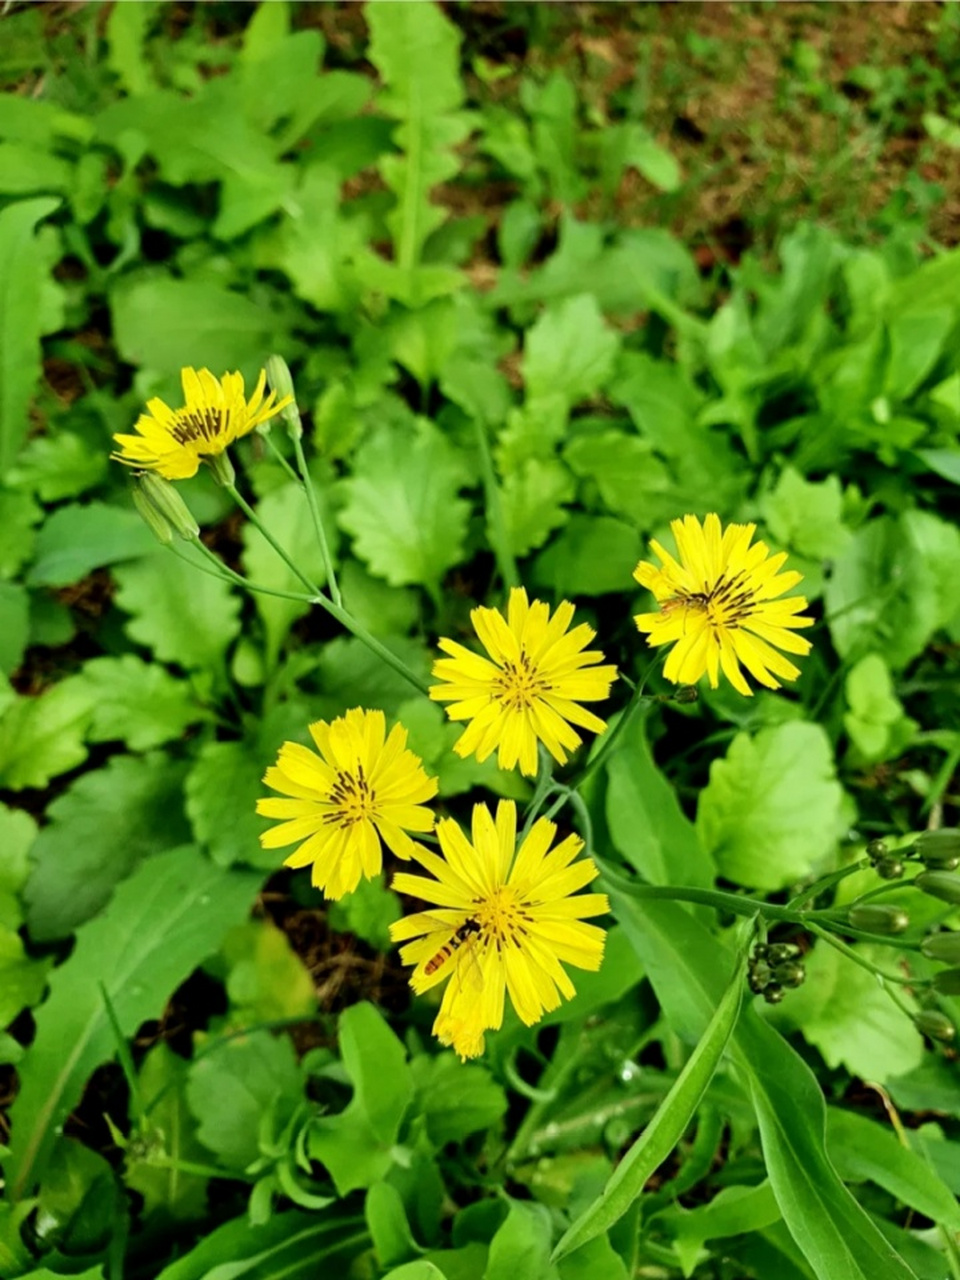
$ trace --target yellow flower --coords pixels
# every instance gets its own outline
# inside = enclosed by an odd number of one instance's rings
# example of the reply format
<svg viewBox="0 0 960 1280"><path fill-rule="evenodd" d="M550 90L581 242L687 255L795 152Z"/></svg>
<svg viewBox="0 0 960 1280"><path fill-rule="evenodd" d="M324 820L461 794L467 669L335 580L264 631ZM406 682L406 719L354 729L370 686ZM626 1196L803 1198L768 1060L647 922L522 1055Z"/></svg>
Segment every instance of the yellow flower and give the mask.
<svg viewBox="0 0 960 1280"><path fill-rule="evenodd" d="M572 834L551 850L557 826L545 818L538 819L517 852L516 807L512 800L499 803L495 820L485 804L474 806L471 843L453 819L440 819L436 830L445 859L419 847L414 856L436 879L405 873L394 875L393 888L438 906L412 914L391 926L392 940L408 942L401 950L402 962L416 966L409 982L418 995L450 977L433 1030L443 1044L453 1046L463 1059L483 1053L485 1031L502 1026L505 992L525 1025L532 1025L576 991L560 961L595 972L603 960L604 930L582 921L610 910L606 894L576 894L599 873L590 858L575 861L584 841Z"/></svg>
<svg viewBox="0 0 960 1280"><path fill-rule="evenodd" d="M597 666L605 656L599 651L582 652L596 633L585 623L568 632L575 611L573 604L563 601L551 618L548 604L536 600L531 605L523 588L511 590L506 620L497 609L478 607L470 614L476 632L489 656L489 660L448 639L440 639L440 648L451 657L435 662L433 675L448 682L430 688L430 699L454 703L446 709L450 719L471 721L453 747L462 758L474 753L481 763L497 748L500 769L513 769L518 762L524 775L536 775L538 739L561 765L582 740L572 724L600 734L606 723L578 704L606 699L616 674L615 666Z"/></svg>
<svg viewBox="0 0 960 1280"><path fill-rule="evenodd" d="M122 448L111 456L140 470L152 470L169 480L190 478L197 473L200 462L221 455L230 444L273 416L293 400L290 395L277 402L273 390L264 398L266 375L262 371L249 402L244 397L244 380L240 372L226 373L220 381L206 369L184 368L181 373L185 405L175 411L158 398L151 399L135 424L137 435L117 434L113 437Z"/></svg>
<svg viewBox="0 0 960 1280"><path fill-rule="evenodd" d="M796 679L800 670L775 650L804 655L812 648L809 641L793 634L792 629L813 626L814 618L799 615L808 606L805 597L777 599L803 579L796 570L779 574L787 553L770 556L763 541L750 545L757 526L732 524L723 532L718 516L710 513L702 526L693 514L671 523L679 554L679 564L656 540L650 543L663 568L641 560L633 574L638 582L653 592L661 610L634 617L639 631L649 633L649 645L676 644L664 666L664 676L675 683L693 684L706 672L712 688L717 688L720 669L740 694L753 695L740 668L740 662L764 687L780 688L777 678Z"/></svg>
<svg viewBox="0 0 960 1280"><path fill-rule="evenodd" d="M356 708L330 723L319 721L308 726L320 754L295 742L283 743L276 766L269 767L264 777L265 785L289 798L261 798L256 807L259 814L284 821L260 835L263 848L277 848L303 842L284 862L289 867L312 865L312 883L333 900L355 890L361 878L376 876L382 868L382 840L400 858L409 859L420 848L405 832L431 832L434 815L422 804L436 795L438 783L425 774L419 757L406 748L407 731L398 723L386 739L384 712Z"/></svg>

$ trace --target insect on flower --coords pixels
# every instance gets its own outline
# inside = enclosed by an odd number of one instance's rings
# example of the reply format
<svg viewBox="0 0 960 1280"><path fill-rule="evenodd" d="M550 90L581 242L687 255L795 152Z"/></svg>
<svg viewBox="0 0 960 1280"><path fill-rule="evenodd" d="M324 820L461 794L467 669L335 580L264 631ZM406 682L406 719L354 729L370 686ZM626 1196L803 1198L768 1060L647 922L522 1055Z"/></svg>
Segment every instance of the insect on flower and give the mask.
<svg viewBox="0 0 960 1280"><path fill-rule="evenodd" d="M430 975L437 971L444 964L472 937L480 934L482 928L476 919L469 918L457 928L449 942L440 947L436 954L424 964L424 974Z"/></svg>

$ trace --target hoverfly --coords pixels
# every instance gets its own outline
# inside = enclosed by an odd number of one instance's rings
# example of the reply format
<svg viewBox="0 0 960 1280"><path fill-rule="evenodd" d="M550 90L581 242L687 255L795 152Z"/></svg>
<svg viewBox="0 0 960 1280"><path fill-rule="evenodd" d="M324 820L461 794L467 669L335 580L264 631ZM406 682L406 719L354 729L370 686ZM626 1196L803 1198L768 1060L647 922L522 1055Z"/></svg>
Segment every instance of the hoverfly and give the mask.
<svg viewBox="0 0 960 1280"><path fill-rule="evenodd" d="M424 974L429 975L434 973L474 935L478 935L481 931L481 926L475 918L468 918L457 928L453 935L424 966Z"/></svg>

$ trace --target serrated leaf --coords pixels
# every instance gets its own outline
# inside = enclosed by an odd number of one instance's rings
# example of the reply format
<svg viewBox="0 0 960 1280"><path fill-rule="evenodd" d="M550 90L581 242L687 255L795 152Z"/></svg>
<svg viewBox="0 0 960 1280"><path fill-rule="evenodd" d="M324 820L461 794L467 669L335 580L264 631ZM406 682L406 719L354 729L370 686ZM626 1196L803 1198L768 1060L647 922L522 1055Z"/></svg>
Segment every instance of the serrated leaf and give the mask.
<svg viewBox="0 0 960 1280"><path fill-rule="evenodd" d="M25 811L9 808L0 802L0 925L12 929L19 927L22 918L17 897L27 879L29 868L28 853L36 837L38 829L36 821Z"/></svg>
<svg viewBox="0 0 960 1280"><path fill-rule="evenodd" d="M434 1056L418 1055L411 1060L410 1068L416 1092L414 1106L425 1118L430 1139L438 1150L449 1142L461 1141L473 1133L490 1128L506 1113L507 1099L504 1089L493 1078L486 1068L478 1064L462 1064L450 1051Z"/></svg>
<svg viewBox="0 0 960 1280"><path fill-rule="evenodd" d="M8 478L10 485L34 492L45 502L52 502L76 496L99 483L107 472L108 450L94 451L81 435L68 431L59 431L54 434L34 437L25 446Z"/></svg>
<svg viewBox="0 0 960 1280"><path fill-rule="evenodd" d="M0 579L14 577L25 563L31 558L35 540L34 527L42 517L42 509L29 494L0 490Z"/></svg>
<svg viewBox="0 0 960 1280"><path fill-rule="evenodd" d="M843 721L851 740L864 758L868 760L883 759L888 750L894 727L904 719L903 706L896 697L891 674L882 657L877 654L868 654L851 668L844 683L845 696L850 710L844 714Z"/></svg>
<svg viewBox="0 0 960 1280"><path fill-rule="evenodd" d="M575 513L558 535L541 553L534 562L533 576L536 584L548 586L559 596L595 596L627 590L633 569L641 555L642 545L640 535L636 528L612 517Z"/></svg>
<svg viewBox="0 0 960 1280"><path fill-rule="evenodd" d="M226 989L236 1019L243 1025L282 1019L308 1018L316 1012L316 993L311 975L292 947L286 933L265 921L259 920L239 925L225 937L221 951L227 970Z"/></svg>
<svg viewBox="0 0 960 1280"><path fill-rule="evenodd" d="M85 734L92 715L92 705L89 692L75 676L64 681L37 697L19 697L0 713L0 785L15 790L44 787L50 779L81 764L86 757Z"/></svg>
<svg viewBox="0 0 960 1280"><path fill-rule="evenodd" d="M596 434L577 436L564 449L564 459L576 475L596 485L603 503L611 513L623 517L645 529L654 529L671 513L680 509L676 485L665 464L654 453L650 442L622 431L607 431Z"/></svg>
<svg viewBox="0 0 960 1280"><path fill-rule="evenodd" d="M119 568L114 573L118 586L116 603L133 617L126 623L127 634L135 641L151 649L157 659L191 668L218 667L226 649L239 632L240 601L228 584L195 569L168 552L161 551Z"/></svg>
<svg viewBox="0 0 960 1280"><path fill-rule="evenodd" d="M463 458L436 428L421 420L413 432L388 427L375 432L356 453L352 478L342 482L347 501L337 517L341 526L355 538L354 550L374 574L397 586L418 583L435 593L445 572L462 558L469 504L457 495L468 479Z"/></svg>
<svg viewBox="0 0 960 1280"><path fill-rule="evenodd" d="M725 759L713 762L707 787L701 793L697 816L697 830L705 849L715 858L720 875L745 886L777 890L809 874L833 851L838 836L843 792L836 780L831 745L822 726L795 722L761 730L755 737L740 732L732 742Z"/></svg>
<svg viewBox="0 0 960 1280"><path fill-rule="evenodd" d="M403 915L399 897L386 887L384 874L374 877L361 879L357 889L340 900L329 903L328 912L330 928L338 932L349 932L362 939L378 951L387 952L391 946L389 927Z"/></svg>
<svg viewBox="0 0 960 1280"><path fill-rule="evenodd" d="M142 751L180 737L188 726L207 717L210 713L198 705L187 682L172 675L161 666L146 662L131 653L116 658L104 657L87 661L78 678L87 685L93 700L92 722L87 734L93 742L122 741L133 751Z"/></svg>
<svg viewBox="0 0 960 1280"><path fill-rule="evenodd" d="M104 768L84 774L48 807L48 820L31 849L31 872L24 891L27 921L33 937L40 942L65 937L103 908L114 889L142 860L184 842L190 835L184 818L182 793L185 767L157 752L142 759L115 755Z"/></svg>
<svg viewBox="0 0 960 1280"><path fill-rule="evenodd" d="M29 597L25 588L20 585L0 581L0 673L10 675L20 666L27 643L29 634Z"/></svg>
<svg viewBox="0 0 960 1280"><path fill-rule="evenodd" d="M558 459L529 458L508 474L500 487L508 543L515 556L522 557L541 546L553 530L564 524L570 516L565 505L573 500L575 492L574 482L569 472Z"/></svg>
<svg viewBox="0 0 960 1280"><path fill-rule="evenodd" d="M97 502L84 505L72 504L60 508L49 517L37 535L34 559L26 578L31 585L62 586L77 582L95 568L135 559L156 549L156 540L137 512Z"/></svg>
<svg viewBox="0 0 960 1280"><path fill-rule="evenodd" d="M45 986L47 974L52 965L52 959L32 960L26 954L23 942L16 932L0 923L0 1028L4 1028L16 1018L22 1010L39 1003Z"/></svg>
<svg viewBox="0 0 960 1280"><path fill-rule="evenodd" d="M0 212L0 477L4 476L15 459L28 428L28 407L41 371L40 337L44 331L43 298L46 263L33 232L37 223L55 210L61 202L56 198L42 197L11 203Z"/></svg>
<svg viewBox="0 0 960 1280"><path fill-rule="evenodd" d="M145 1019L159 1017L170 992L217 948L225 931L247 915L260 883L259 877L219 868L205 860L194 847L184 847L149 859L119 888L105 912L79 929L76 946L69 959L50 976L50 997L35 1014L36 1036L19 1067L21 1089L11 1111L12 1131L10 1156L5 1162L8 1192L15 1200L25 1197L43 1176L57 1132L76 1103L91 1072L115 1053L115 1038L98 984L103 983L123 1035L130 1036Z"/></svg>
<svg viewBox="0 0 960 1280"><path fill-rule="evenodd" d="M793 467L785 467L775 488L762 499L762 507L764 518L775 538L782 544L802 555L815 559L833 559L843 551L850 538L850 530L843 524L843 494L839 479L835 474L820 482L807 482Z"/></svg>

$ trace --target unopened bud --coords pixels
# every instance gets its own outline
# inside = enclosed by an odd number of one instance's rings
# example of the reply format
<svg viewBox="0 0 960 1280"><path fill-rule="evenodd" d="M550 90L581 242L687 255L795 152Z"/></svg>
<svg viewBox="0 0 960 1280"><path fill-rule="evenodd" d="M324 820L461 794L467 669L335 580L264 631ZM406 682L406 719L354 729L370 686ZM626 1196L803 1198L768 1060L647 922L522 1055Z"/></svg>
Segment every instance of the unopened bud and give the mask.
<svg viewBox="0 0 960 1280"><path fill-rule="evenodd" d="M768 956L771 963L777 964L784 961L794 960L801 955L801 948L795 944L789 943L776 943L769 946L768 951Z"/></svg>
<svg viewBox="0 0 960 1280"><path fill-rule="evenodd" d="M191 541L199 536L199 526L180 494L175 486L158 474L147 471L137 477L135 493L139 492L142 498L167 522L174 532L187 541ZM138 509L142 509L138 502Z"/></svg>
<svg viewBox="0 0 960 1280"><path fill-rule="evenodd" d="M785 993L781 987L772 985L764 990L763 994L765 1002L769 1004L777 1004L783 1001Z"/></svg>
<svg viewBox="0 0 960 1280"><path fill-rule="evenodd" d="M885 841L881 839L874 839L867 844L865 851L868 858L875 862L880 859L886 857L888 852L888 847Z"/></svg>
<svg viewBox="0 0 960 1280"><path fill-rule="evenodd" d="M919 1031L931 1039L945 1043L953 1041L956 1035L956 1029L953 1023L942 1013L936 1010L925 1010L916 1015L914 1021Z"/></svg>
<svg viewBox="0 0 960 1280"><path fill-rule="evenodd" d="M960 968L952 968L938 972L933 979L933 989L941 994L954 996L960 995Z"/></svg>
<svg viewBox="0 0 960 1280"><path fill-rule="evenodd" d="M802 985L805 980L806 972L803 965L794 961L788 961L778 965L774 970L773 976L776 983L783 987L790 988L796 988Z"/></svg>
<svg viewBox="0 0 960 1280"><path fill-rule="evenodd" d="M205 455L204 459L207 463L217 483L228 488L234 485L236 476L232 463L226 451L217 454Z"/></svg>
<svg viewBox="0 0 960 1280"><path fill-rule="evenodd" d="M763 960L752 962L748 970L748 981L751 991L758 994L767 988L772 978L772 971L769 965Z"/></svg>
<svg viewBox="0 0 960 1280"><path fill-rule="evenodd" d="M960 876L951 871L924 871L914 879L913 884L927 894L946 902L956 905L960 905Z"/></svg>
<svg viewBox="0 0 960 1280"><path fill-rule="evenodd" d="M927 958L940 961L945 963L960 964L960 933L949 931L941 931L924 939L921 945L921 951Z"/></svg>
<svg viewBox="0 0 960 1280"><path fill-rule="evenodd" d="M952 828L922 832L912 849L928 868L952 871L960 864L960 831Z"/></svg>
<svg viewBox="0 0 960 1280"><path fill-rule="evenodd" d="M278 416L283 422L291 438L300 438L303 434L301 419L296 403L294 386L288 365L282 356L274 354L267 359L265 366L268 382L280 401L290 396L290 402L279 410Z"/></svg>
<svg viewBox="0 0 960 1280"><path fill-rule="evenodd" d="M848 921L856 930L884 935L895 935L903 932L909 927L909 917L905 911L900 908L882 904L865 903L855 905L848 911Z"/></svg>
<svg viewBox="0 0 960 1280"><path fill-rule="evenodd" d="M682 704L691 704L697 702L699 697L699 693L696 685L682 685L673 692L673 701Z"/></svg>
<svg viewBox="0 0 960 1280"><path fill-rule="evenodd" d="M886 880L894 880L902 878L904 874L904 864L898 857L886 857L881 859L875 864L877 873L882 878Z"/></svg>
<svg viewBox="0 0 960 1280"><path fill-rule="evenodd" d="M132 498L136 509L157 539L162 545L170 545L174 539L174 533L169 523L165 518L153 505L140 487L135 484L132 489Z"/></svg>

